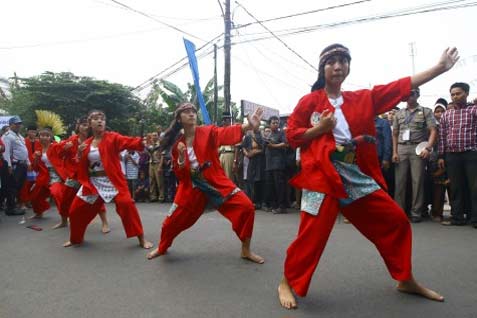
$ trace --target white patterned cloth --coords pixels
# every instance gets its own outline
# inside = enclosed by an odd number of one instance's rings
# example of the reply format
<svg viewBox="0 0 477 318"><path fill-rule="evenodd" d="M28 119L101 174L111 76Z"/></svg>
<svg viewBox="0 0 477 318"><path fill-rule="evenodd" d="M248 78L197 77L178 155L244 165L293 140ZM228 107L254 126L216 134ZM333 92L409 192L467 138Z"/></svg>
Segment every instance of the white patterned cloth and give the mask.
<svg viewBox="0 0 477 318"><path fill-rule="evenodd" d="M42 153L41 161L44 163L48 170L50 181L49 179L49 183L50 185L57 182L62 182L62 181L59 175L57 174L48 158L46 153Z"/></svg>
<svg viewBox="0 0 477 318"><path fill-rule="evenodd" d="M93 177L90 177L90 181L96 189L100 197L107 203L111 202L118 193L118 191L107 176L97 176ZM104 171L104 168L100 156L99 151L97 147L90 146L90 151L88 154L89 165L95 172ZM83 186L81 186L77 193L77 196L87 203L92 204L98 199L98 195L83 195Z"/></svg>
<svg viewBox="0 0 477 318"><path fill-rule="evenodd" d="M375 180L361 172L358 165L346 163L341 161L333 160L332 162L341 178L343 184L348 197L344 199L339 199L340 206L343 207L359 199L380 189L379 185L375 181ZM302 193L301 210L313 215L318 215L322 203L325 197L324 193L317 192L305 189L303 188Z"/></svg>

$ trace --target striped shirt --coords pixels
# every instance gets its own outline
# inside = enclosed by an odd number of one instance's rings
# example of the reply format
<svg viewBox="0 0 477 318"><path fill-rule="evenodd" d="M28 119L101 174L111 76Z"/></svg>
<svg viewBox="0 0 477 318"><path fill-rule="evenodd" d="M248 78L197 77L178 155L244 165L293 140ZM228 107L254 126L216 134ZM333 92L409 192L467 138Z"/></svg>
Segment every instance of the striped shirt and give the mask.
<svg viewBox="0 0 477 318"><path fill-rule="evenodd" d="M470 151L477 151L477 106L472 104L467 104L465 107L452 109L446 111L441 118L439 130L439 144L438 151L441 156L445 153L450 152L452 153Z"/></svg>
<svg viewBox="0 0 477 318"><path fill-rule="evenodd" d="M130 158L128 158L128 150L125 151L127 152L123 154L123 159L125 163L125 171L126 179L129 180L134 180L138 179L138 175L139 169L138 165L139 163L139 153L135 151L130 154Z"/></svg>

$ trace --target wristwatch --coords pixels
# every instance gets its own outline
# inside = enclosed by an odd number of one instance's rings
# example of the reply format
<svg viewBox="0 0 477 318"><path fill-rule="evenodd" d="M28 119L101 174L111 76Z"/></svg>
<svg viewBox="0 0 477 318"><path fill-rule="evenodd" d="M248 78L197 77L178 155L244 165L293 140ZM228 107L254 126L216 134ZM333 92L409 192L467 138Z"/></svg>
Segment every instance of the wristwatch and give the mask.
<svg viewBox="0 0 477 318"><path fill-rule="evenodd" d="M431 147L425 147L425 148L428 152L432 152L433 150L433 148Z"/></svg>

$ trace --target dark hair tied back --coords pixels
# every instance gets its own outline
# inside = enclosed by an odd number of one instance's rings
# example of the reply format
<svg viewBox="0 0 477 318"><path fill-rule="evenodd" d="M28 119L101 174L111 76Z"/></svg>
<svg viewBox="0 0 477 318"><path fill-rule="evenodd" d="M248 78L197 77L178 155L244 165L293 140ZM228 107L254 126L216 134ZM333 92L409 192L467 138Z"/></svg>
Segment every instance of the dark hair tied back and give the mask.
<svg viewBox="0 0 477 318"><path fill-rule="evenodd" d="M351 57L348 48L341 44L335 43L324 48L320 54L320 57L318 73L318 78L316 82L312 85L311 92L321 89L325 87L324 67L327 60L332 56L337 55L341 55L345 56L348 60L348 62L351 62Z"/></svg>

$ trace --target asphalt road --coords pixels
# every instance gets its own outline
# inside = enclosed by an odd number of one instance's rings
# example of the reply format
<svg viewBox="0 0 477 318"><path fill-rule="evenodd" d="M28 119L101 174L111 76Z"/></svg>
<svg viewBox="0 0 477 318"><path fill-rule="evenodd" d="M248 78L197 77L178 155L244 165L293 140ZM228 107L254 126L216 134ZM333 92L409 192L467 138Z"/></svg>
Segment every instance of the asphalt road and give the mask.
<svg viewBox="0 0 477 318"><path fill-rule="evenodd" d="M306 298L299 299L299 309L289 312L278 305L276 289L281 276L285 250L296 234L299 214L295 211L285 215L275 215L257 210L252 244L256 252L266 258L265 265L257 265L243 260L239 257L240 245L227 220L215 211L205 213L193 227L178 237L167 255L151 261L146 260L146 251L138 248L136 239L126 239L114 206L108 205L108 215L113 231L106 235L100 233L100 224L98 218L89 226L83 247L63 248L62 243L68 239L68 229L50 230L60 217L52 209L44 219L22 225L18 224L20 217L7 217L1 214L0 231L0 318L45 317L99 317L103 318L140 317L394 317L477 317L477 230L470 227L444 227L431 221L414 225L413 256L414 272L417 279L426 285L442 293L447 298L444 303L433 302L414 296L398 293L377 251L353 226L337 221ZM169 204L138 204L147 238L157 244L161 224L167 213ZM41 227L44 231L34 231L24 226L33 223Z"/></svg>

